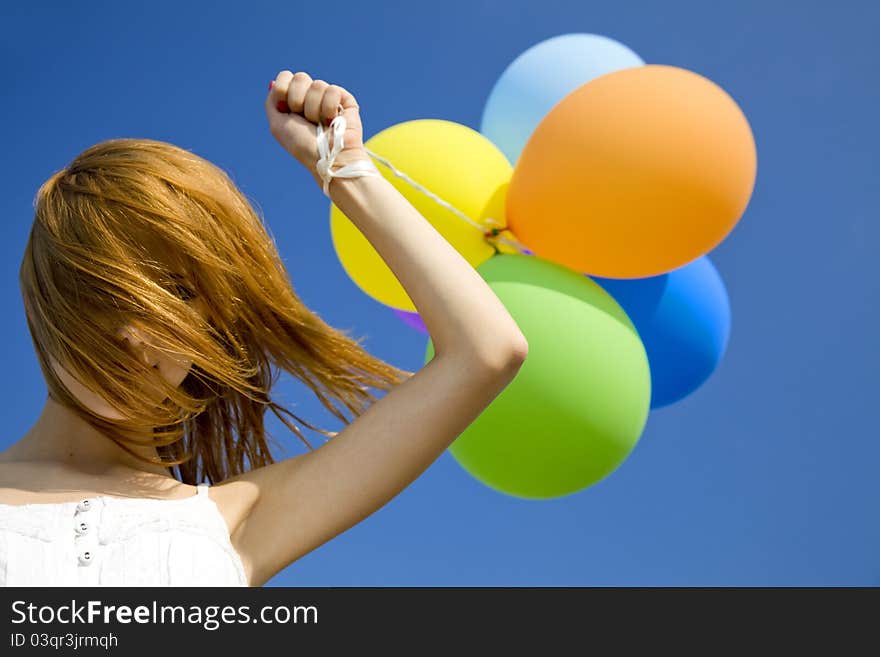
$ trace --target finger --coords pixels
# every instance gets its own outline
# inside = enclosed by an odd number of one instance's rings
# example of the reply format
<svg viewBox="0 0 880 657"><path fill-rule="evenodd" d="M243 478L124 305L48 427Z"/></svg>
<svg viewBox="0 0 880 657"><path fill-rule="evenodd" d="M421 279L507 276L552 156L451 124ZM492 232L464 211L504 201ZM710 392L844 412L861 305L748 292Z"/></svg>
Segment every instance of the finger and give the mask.
<svg viewBox="0 0 880 657"><path fill-rule="evenodd" d="M357 131L363 131L359 110L359 106L355 98L347 89L340 87L341 91L341 97L340 104L342 108L342 114L345 118L348 129L353 129Z"/></svg>
<svg viewBox="0 0 880 657"><path fill-rule="evenodd" d="M341 103L343 110L352 108L359 109L359 106L354 96L346 89L342 87L339 87L341 91Z"/></svg>
<svg viewBox="0 0 880 657"><path fill-rule="evenodd" d="M321 105L319 118L324 125L328 125L337 115L337 113L342 111L341 100L344 89L337 85L331 85L325 90Z"/></svg>
<svg viewBox="0 0 880 657"><path fill-rule="evenodd" d="M270 89L265 102L267 114L271 117L280 112L276 103L286 98L290 82L294 75L290 70L282 70L276 76L274 83Z"/></svg>
<svg viewBox="0 0 880 657"><path fill-rule="evenodd" d="M311 77L306 73L301 71L294 74L287 92L286 100L291 112L299 114L303 114L304 102L308 90L313 82Z"/></svg>
<svg viewBox="0 0 880 657"><path fill-rule="evenodd" d="M316 124L320 121L320 115L322 100L326 90L329 84L322 80L314 80L305 95L303 111L303 116L309 121Z"/></svg>

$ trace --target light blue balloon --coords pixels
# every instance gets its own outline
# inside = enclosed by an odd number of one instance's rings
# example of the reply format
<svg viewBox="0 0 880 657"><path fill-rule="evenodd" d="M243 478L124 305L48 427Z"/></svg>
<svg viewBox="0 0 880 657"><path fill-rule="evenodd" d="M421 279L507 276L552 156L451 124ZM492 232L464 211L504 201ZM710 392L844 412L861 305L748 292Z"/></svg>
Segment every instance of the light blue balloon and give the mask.
<svg viewBox="0 0 880 657"><path fill-rule="evenodd" d="M644 65L644 61L629 48L610 38L594 34L574 33L557 36L536 44L518 56L504 71L493 87L483 111L480 132L503 152L514 167L522 150L536 127L556 104L576 89L599 76L622 69Z"/></svg>
<svg viewBox="0 0 880 657"><path fill-rule="evenodd" d="M651 410L675 403L694 392L712 375L726 350L730 332L731 313L728 295L721 276L707 256L702 256L687 265L659 276L636 279L609 279L588 275L616 300L628 315L643 341L650 366L652 390Z"/></svg>

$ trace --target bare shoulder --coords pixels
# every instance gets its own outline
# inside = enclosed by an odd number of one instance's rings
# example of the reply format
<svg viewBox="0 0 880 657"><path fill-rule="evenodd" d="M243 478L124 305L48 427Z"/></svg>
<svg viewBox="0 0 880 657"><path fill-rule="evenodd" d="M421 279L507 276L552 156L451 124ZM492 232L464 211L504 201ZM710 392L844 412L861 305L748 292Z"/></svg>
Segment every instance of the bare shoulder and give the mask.
<svg viewBox="0 0 880 657"><path fill-rule="evenodd" d="M262 471L269 465L227 479L220 483L211 486L208 490L209 497L215 504L226 523L230 538L230 542L242 561L250 586L260 586L265 580L256 580L258 565L245 547L242 538L249 517L259 498L259 486L258 481Z"/></svg>
<svg viewBox="0 0 880 657"><path fill-rule="evenodd" d="M298 457L291 457L286 459L236 475L210 487L209 495L218 507L227 522L232 540L234 545L239 534L248 516L259 499L262 487L275 476L281 465ZM338 435L336 431L332 436Z"/></svg>
<svg viewBox="0 0 880 657"><path fill-rule="evenodd" d="M297 457L292 457L236 475L210 487L209 494L225 519L229 528L229 532L234 546L246 519L254 507L260 496L261 486L266 478L271 478L279 468L279 464ZM336 436L339 432L330 432L331 438Z"/></svg>
<svg viewBox="0 0 880 657"><path fill-rule="evenodd" d="M63 503L77 500L83 497L104 496L126 498L170 499L182 499L196 494L196 487L180 482L169 476L133 472L126 470L103 473L90 472L55 461L0 460L0 503L12 505L36 503Z"/></svg>
<svg viewBox="0 0 880 657"><path fill-rule="evenodd" d="M217 506L226 521L233 544L235 546L235 539L244 521L257 499L258 487L242 475L238 475L211 486L208 491L209 497Z"/></svg>
<svg viewBox="0 0 880 657"><path fill-rule="evenodd" d="M39 470L28 464L16 464L11 462L0 460L0 504L16 505L29 503L34 501L34 489L39 487L40 474Z"/></svg>
<svg viewBox="0 0 880 657"><path fill-rule="evenodd" d="M355 525L390 501L435 461L515 376L523 360L514 351L502 367L497 361L475 359L469 354L438 355L411 377L397 385L348 424L339 434L314 450L238 475L218 486L218 497L228 500L233 545L245 561L255 585L260 585L290 564Z"/></svg>

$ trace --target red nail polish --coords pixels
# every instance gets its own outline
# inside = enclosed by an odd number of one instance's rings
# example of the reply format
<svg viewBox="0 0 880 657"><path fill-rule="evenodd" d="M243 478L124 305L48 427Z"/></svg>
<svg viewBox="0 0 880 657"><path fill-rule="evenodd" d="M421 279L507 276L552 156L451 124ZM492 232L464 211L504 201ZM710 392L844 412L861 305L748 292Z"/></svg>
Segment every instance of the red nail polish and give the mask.
<svg viewBox="0 0 880 657"><path fill-rule="evenodd" d="M270 91L273 87L275 83L275 81L274 80L269 83L269 89Z"/></svg>
<svg viewBox="0 0 880 657"><path fill-rule="evenodd" d="M289 113L289 108L286 102L287 101L281 100L276 103L276 107L279 112L285 113Z"/></svg>
<svg viewBox="0 0 880 657"><path fill-rule="evenodd" d="M332 122L333 118L331 117L329 117L325 119L325 123L329 126Z"/></svg>

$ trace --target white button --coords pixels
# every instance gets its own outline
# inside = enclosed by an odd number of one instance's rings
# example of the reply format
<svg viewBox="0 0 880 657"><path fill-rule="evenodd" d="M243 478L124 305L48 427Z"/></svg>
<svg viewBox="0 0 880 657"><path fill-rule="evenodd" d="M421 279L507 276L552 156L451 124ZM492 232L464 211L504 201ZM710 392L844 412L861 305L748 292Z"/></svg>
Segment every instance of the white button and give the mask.
<svg viewBox="0 0 880 657"><path fill-rule="evenodd" d="M78 534L83 535L87 533L89 529L89 525L85 522L81 522L75 526L75 530Z"/></svg>
<svg viewBox="0 0 880 657"><path fill-rule="evenodd" d="M87 499L83 499L77 506L77 510L81 512L85 512L89 510L91 506L91 500Z"/></svg>
<svg viewBox="0 0 880 657"><path fill-rule="evenodd" d="M92 555L90 551L84 551L79 555L79 559L80 563L84 565L88 565L92 563Z"/></svg>

